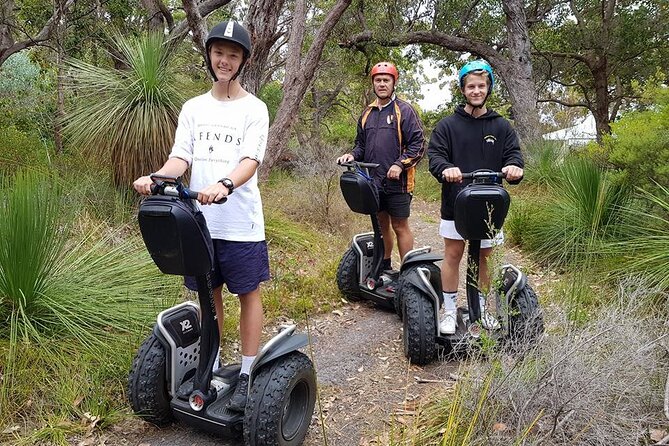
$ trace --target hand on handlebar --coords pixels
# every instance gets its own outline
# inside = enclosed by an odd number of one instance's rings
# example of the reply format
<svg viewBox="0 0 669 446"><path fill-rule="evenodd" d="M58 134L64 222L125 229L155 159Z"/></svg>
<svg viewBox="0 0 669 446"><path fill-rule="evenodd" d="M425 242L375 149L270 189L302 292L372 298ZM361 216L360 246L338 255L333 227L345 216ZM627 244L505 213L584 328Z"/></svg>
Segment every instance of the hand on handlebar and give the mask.
<svg viewBox="0 0 669 446"><path fill-rule="evenodd" d="M442 175L444 181L449 182L455 182L459 183L463 181L462 173L458 167L451 167L453 168L448 168L443 170Z"/></svg>
<svg viewBox="0 0 669 446"><path fill-rule="evenodd" d="M506 181L513 181L518 180L522 178L524 173L523 169L517 166L513 165L507 165L500 170L505 174Z"/></svg>
<svg viewBox="0 0 669 446"><path fill-rule="evenodd" d="M342 164L348 162L355 160L354 159L353 155L349 153L347 153L337 158L337 164Z"/></svg>
<svg viewBox="0 0 669 446"><path fill-rule="evenodd" d="M154 183L150 177L151 176L145 175L147 176L142 176L136 179L133 183L134 188L139 194L144 195L152 195L151 187Z"/></svg>
<svg viewBox="0 0 669 446"><path fill-rule="evenodd" d="M204 189L198 192L197 200L202 204L205 205L217 204L221 202L226 200L229 192L228 188L218 181L217 183L208 186Z"/></svg>

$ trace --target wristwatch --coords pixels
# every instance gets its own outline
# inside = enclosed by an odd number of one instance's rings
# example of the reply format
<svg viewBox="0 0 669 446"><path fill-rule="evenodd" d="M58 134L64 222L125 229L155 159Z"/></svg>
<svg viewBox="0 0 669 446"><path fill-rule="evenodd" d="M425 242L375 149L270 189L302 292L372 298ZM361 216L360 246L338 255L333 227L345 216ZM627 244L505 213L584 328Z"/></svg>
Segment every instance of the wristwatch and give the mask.
<svg viewBox="0 0 669 446"><path fill-rule="evenodd" d="M234 184L232 180L226 177L219 180L218 182L224 185L228 190L228 195L232 194L235 188Z"/></svg>

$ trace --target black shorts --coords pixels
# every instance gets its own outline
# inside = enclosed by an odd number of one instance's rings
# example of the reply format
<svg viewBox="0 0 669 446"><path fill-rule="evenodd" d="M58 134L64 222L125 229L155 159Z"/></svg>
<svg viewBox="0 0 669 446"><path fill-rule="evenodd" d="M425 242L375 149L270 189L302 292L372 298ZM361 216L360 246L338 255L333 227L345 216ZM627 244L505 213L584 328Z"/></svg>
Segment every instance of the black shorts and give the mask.
<svg viewBox="0 0 669 446"><path fill-rule="evenodd" d="M379 190L379 211L386 211L391 217L402 218L408 218L410 215L410 206L412 199L412 193L395 193L387 194Z"/></svg>
<svg viewBox="0 0 669 446"><path fill-rule="evenodd" d="M257 242L238 242L214 239L214 266L211 278L213 289L217 288L225 283L230 293L237 294L245 294L255 290L261 282L269 280L270 276L267 245L265 241ZM185 276L184 280L186 287L197 292L197 286L195 278L190 276Z"/></svg>

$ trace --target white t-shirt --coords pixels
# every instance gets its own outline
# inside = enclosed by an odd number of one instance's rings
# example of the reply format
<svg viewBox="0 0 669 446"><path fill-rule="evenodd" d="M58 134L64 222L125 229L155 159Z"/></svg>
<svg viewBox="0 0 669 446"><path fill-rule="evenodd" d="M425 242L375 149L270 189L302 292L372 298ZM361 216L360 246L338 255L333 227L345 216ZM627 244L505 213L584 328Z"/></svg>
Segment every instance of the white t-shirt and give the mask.
<svg viewBox="0 0 669 446"><path fill-rule="evenodd" d="M248 158L262 162L265 153L269 122L268 112L266 104L251 94L232 101L220 101L214 98L211 91L187 101L182 107L175 136L175 142L170 155L187 161L191 167L191 177L190 188L199 191L223 178L227 177L243 158ZM212 238L233 241L265 241L264 219L256 172L244 185L235 185L234 193L229 196L226 203L218 205L199 206L206 219Z"/></svg>

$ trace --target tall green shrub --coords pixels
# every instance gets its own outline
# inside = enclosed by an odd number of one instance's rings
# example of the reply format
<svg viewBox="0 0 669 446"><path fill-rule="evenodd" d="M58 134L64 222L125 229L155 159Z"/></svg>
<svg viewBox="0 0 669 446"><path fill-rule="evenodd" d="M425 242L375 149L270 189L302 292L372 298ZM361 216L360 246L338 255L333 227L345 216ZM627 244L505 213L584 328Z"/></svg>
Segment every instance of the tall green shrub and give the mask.
<svg viewBox="0 0 669 446"><path fill-rule="evenodd" d="M536 209L534 214L527 218L527 228L521 237L531 250L536 251L540 260L558 265L577 267L600 251L602 241L615 237L622 229L622 219L621 208L629 203L631 195L630 190L625 184L614 180L610 175L587 159L572 158L566 161L559 169L559 174L550 182L550 198Z"/></svg>
<svg viewBox="0 0 669 446"><path fill-rule="evenodd" d="M111 230L105 227L94 228L85 236L73 241L69 236L69 211L62 206L62 190L56 186L56 182L34 172L21 171L12 179L3 179L2 186L3 194L0 198L0 262L0 320L16 319L19 338L37 340L58 335L73 338L86 345L101 344L110 333L119 332L129 333L149 320L162 305L161 297L170 297L169 287L170 281L160 274L143 247L136 237L121 236L123 229ZM0 324L0 337L8 338L9 324Z"/></svg>
<svg viewBox="0 0 669 446"><path fill-rule="evenodd" d="M654 97L657 102L647 110L631 112L625 115L619 120L611 124L612 134L603 136L603 148L609 162L618 169L623 179L648 190L654 190L657 184L669 188L669 88L658 89Z"/></svg>
<svg viewBox="0 0 669 446"><path fill-rule="evenodd" d="M128 70L120 70L95 66L79 60L70 60L72 81L71 88L78 95L68 115L65 129L76 147L84 149L111 164L116 185L129 187L136 178L158 169L166 160L172 145L181 106L185 99L182 79L174 62L174 47L167 43L164 36L156 33L135 37L115 36L115 43Z"/></svg>
<svg viewBox="0 0 669 446"><path fill-rule="evenodd" d="M629 238L612 241L607 245L607 251L615 257L612 268L614 274L622 278L631 276L644 277L650 287L658 287L663 290L669 289L669 187L657 186L653 192L642 191L642 197L649 205L645 210L641 210L639 206L628 206L624 210L628 217L626 232L630 234Z"/></svg>

